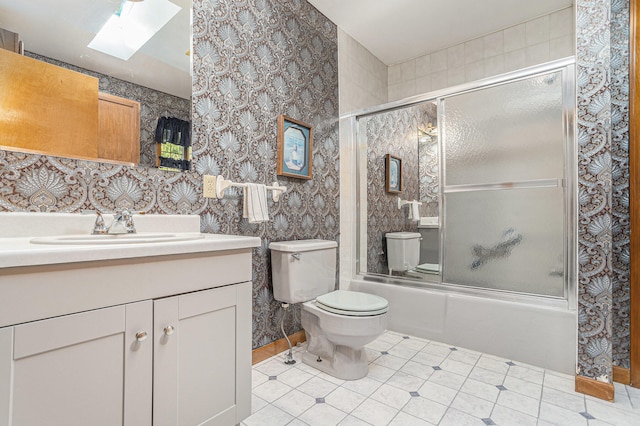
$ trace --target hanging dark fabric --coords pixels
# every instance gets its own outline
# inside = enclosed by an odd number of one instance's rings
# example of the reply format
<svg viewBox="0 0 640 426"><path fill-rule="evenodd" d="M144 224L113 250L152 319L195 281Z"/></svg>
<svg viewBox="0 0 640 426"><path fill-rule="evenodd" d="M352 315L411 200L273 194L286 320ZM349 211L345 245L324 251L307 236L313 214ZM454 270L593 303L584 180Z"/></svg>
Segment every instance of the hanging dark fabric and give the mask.
<svg viewBox="0 0 640 426"><path fill-rule="evenodd" d="M190 168L191 162L187 160L180 160L169 158L163 157L159 157L160 161L160 167L165 168L181 170L189 170Z"/></svg>
<svg viewBox="0 0 640 426"><path fill-rule="evenodd" d="M191 122L171 117L160 117L156 128L155 137L155 141L158 143L170 143L185 147L185 148L191 146L191 137L190 133L191 129Z"/></svg>
<svg viewBox="0 0 640 426"><path fill-rule="evenodd" d="M163 148L159 148L158 165L161 169L177 171L190 169L191 123L187 121L171 117L159 117L154 140Z"/></svg>

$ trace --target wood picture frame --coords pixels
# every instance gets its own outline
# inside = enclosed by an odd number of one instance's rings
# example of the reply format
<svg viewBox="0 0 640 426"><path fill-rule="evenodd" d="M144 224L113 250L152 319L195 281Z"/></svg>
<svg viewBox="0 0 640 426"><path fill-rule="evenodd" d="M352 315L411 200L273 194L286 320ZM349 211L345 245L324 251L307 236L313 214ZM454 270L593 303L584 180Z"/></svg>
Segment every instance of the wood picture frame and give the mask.
<svg viewBox="0 0 640 426"><path fill-rule="evenodd" d="M303 122L281 114L278 118L277 155L277 175L297 178L302 179L312 179L312 156L313 130L311 126Z"/></svg>
<svg viewBox="0 0 640 426"><path fill-rule="evenodd" d="M402 190L402 159L390 154L385 155L386 185L386 193L400 193Z"/></svg>

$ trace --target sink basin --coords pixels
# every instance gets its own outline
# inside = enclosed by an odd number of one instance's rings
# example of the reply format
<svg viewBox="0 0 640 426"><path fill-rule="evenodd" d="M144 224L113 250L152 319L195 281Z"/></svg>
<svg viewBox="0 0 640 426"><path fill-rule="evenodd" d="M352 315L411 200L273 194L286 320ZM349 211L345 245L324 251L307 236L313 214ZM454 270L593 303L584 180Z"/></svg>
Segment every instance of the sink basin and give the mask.
<svg viewBox="0 0 640 426"><path fill-rule="evenodd" d="M158 243L184 241L202 239L205 235L198 233L139 233L135 234L111 234L89 235L72 235L50 236L31 238L30 243L35 244L64 245L100 245L123 244Z"/></svg>

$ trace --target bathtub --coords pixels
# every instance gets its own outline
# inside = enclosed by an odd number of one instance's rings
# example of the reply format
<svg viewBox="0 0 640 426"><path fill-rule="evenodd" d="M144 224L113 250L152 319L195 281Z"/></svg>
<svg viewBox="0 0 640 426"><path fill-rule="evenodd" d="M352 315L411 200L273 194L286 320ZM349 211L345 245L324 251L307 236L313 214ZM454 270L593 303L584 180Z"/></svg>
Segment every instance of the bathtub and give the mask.
<svg viewBox="0 0 640 426"><path fill-rule="evenodd" d="M566 309L507 300L498 300L491 297L464 294L438 289L415 287L358 279L352 279L348 289L379 295L389 300L388 329L393 331L457 346L572 375L576 374L577 354L577 315L575 311Z"/></svg>

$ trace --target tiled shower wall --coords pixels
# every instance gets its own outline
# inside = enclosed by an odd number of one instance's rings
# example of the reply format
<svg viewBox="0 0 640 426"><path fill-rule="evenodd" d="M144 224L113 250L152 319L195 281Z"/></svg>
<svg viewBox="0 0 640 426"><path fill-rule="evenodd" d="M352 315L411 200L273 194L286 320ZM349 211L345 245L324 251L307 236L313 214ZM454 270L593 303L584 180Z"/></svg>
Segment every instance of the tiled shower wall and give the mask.
<svg viewBox="0 0 640 426"><path fill-rule="evenodd" d="M387 102L387 85L388 75L387 66L371 53L363 46L340 28L338 30L340 90L340 110L341 114L373 106L380 105Z"/></svg>
<svg viewBox="0 0 640 426"><path fill-rule="evenodd" d="M502 30L407 61L389 66L388 79L388 100L391 101L484 78L553 60L574 55L573 8L566 8L559 11Z"/></svg>
<svg viewBox="0 0 640 426"><path fill-rule="evenodd" d="M612 365L628 368L629 364L629 181L628 173L629 79L629 0L577 0L575 12L569 8L476 40L389 67L389 101L427 92L574 54L574 44L577 64L579 179L579 296L579 311L578 371L581 375L606 381L612 380Z"/></svg>
<svg viewBox="0 0 640 426"><path fill-rule="evenodd" d="M308 238L336 239L339 231L339 179L337 33L336 26L303 0L193 0L193 55L194 65L193 98L193 170L181 173L164 172L153 168L135 167L0 151L0 210L9 211L79 212L83 210L111 211L124 208L160 214L197 214L201 216L201 230L207 232L260 236L264 242L253 254L253 346L258 347L280 338L279 322L281 310L272 297L268 243L272 241ZM313 156L313 179L308 181L276 177L276 118L282 113L311 124L314 131ZM230 189L223 200L202 198L202 174L220 174L234 181L268 183L276 180L290 188L277 204L269 203L271 222L257 226L242 219L242 196ZM299 330L299 310L294 310L285 327L288 333Z"/></svg>

